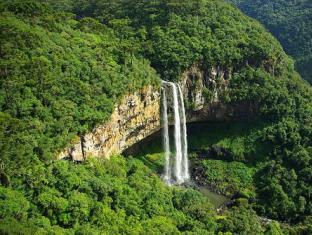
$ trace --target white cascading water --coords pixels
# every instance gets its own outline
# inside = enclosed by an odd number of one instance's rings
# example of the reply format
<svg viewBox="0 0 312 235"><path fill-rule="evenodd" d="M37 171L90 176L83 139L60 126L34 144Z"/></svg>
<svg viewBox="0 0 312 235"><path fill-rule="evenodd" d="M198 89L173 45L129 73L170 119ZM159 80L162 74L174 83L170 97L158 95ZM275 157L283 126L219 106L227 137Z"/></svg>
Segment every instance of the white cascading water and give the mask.
<svg viewBox="0 0 312 235"><path fill-rule="evenodd" d="M182 155L182 148L181 129L181 123L179 107L179 100L177 88L176 84L172 83L171 82L172 88L173 101L174 119L174 130L175 150L176 157L175 160L175 167L174 171L176 180L178 184L182 183L183 182L182 161L183 160Z"/></svg>
<svg viewBox="0 0 312 235"><path fill-rule="evenodd" d="M170 185L171 183L171 176L170 157L170 148L169 137L168 118L168 111L167 100L166 89L162 89L163 93L162 111L163 131L163 143L165 154L165 166L164 179L166 183Z"/></svg>
<svg viewBox="0 0 312 235"><path fill-rule="evenodd" d="M180 85L178 85L180 101L181 106L180 111L181 109L182 123L182 132L183 140L182 138L183 154L183 161L182 159L183 167L182 165L183 173L183 178L184 180L188 180L190 177L189 172L188 153L187 133L186 124L186 120L184 103L183 94Z"/></svg>
<svg viewBox="0 0 312 235"><path fill-rule="evenodd" d="M187 151L187 138L186 121L183 94L180 86L174 83L170 82L163 81L164 86L163 89L163 97L162 101L163 115L162 114L164 128L163 129L163 142L165 154L165 166L164 179L166 183L170 185L174 182L175 183L180 184L184 182L190 178L189 173L189 167ZM166 85L169 85L170 89L172 92L172 99L174 123L174 134L175 156L174 162L173 177L171 170L170 151L169 136L168 119L168 115L167 110L168 110L166 89Z"/></svg>

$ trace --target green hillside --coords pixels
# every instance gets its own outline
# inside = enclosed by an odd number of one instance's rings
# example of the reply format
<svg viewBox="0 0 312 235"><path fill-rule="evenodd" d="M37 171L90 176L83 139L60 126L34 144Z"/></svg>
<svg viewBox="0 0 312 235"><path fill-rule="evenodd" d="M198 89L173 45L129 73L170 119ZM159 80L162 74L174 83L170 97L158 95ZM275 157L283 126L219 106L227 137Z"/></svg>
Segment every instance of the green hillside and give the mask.
<svg viewBox="0 0 312 235"><path fill-rule="evenodd" d="M73 1L5 0L0 3L1 54L0 75L0 234L265 234L291 234L311 232L312 120L312 88L295 72L293 60L286 55L278 41L257 22L244 15L236 8L222 1L204 0L181 2L165 0ZM176 81L184 71L197 62L205 69L214 66L232 69L233 73L227 92L222 95L221 102L233 104L247 102L257 107L256 126L261 126L250 134L240 127L233 129L220 125L219 140L205 142L205 136L194 140L190 139L191 148L210 149L213 143L228 149L233 153L231 159L207 159L199 163L206 171L206 181L215 180L226 195L231 195L233 191L227 191L228 185L223 182L227 174L237 190L246 186L255 199L251 201L242 196L222 212L216 212L208 199L194 189L166 186L154 170L144 165L145 155L138 158L113 157L109 160L99 160L91 159L82 163L56 160L56 154L78 136L87 133L96 125L108 120L114 106L124 94L135 91L149 84L159 87L160 79ZM281 222L273 222L268 225L262 224L259 216L267 217ZM245 169L249 174L241 176ZM195 153L194 162L198 160Z"/></svg>
<svg viewBox="0 0 312 235"><path fill-rule="evenodd" d="M312 80L312 22L312 3L308 0L302 0L298 1L292 0L229 0L236 5L246 14L256 19L266 26L281 43L286 52L294 58L296 62L296 68L303 78L311 82Z"/></svg>

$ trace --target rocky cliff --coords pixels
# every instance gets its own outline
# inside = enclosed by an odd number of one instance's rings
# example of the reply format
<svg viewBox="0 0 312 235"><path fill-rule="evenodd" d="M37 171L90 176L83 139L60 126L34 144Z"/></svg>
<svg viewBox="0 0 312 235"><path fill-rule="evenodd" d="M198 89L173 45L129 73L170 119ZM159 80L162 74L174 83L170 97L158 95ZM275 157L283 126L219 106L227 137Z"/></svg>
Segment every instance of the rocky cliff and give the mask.
<svg viewBox="0 0 312 235"><path fill-rule="evenodd" d="M118 105L116 105L109 121L106 123L97 127L91 132L83 136L80 136L78 141L72 146L60 153L58 157L60 159L68 157L76 161L81 161L90 156L97 157L108 157L114 154L119 154L125 149L136 143L156 131L160 129L160 94L159 89L151 86L149 86L139 91L125 96Z"/></svg>
<svg viewBox="0 0 312 235"><path fill-rule="evenodd" d="M252 117L255 112L253 104L243 103L229 103L226 101L227 91L233 72L233 68L223 68L215 66L208 68L203 68L199 65L195 65L183 73L180 82L183 92L187 108L187 122L210 121L226 121L238 119L247 119Z"/></svg>
<svg viewBox="0 0 312 235"><path fill-rule="evenodd" d="M159 88L148 86L140 91L130 94L124 96L120 103L116 105L111 117L108 122L95 128L92 132L79 137L77 142L59 154L59 159L64 158L70 158L76 161L81 161L90 156L97 157L108 157L112 155L121 153L126 149L157 131L161 128L160 112L161 92ZM199 65L195 65L183 73L179 82L181 86L186 104L186 110L187 122L226 120L230 120L238 118L247 118L253 113L252 106L245 104L231 104L224 102L222 97L226 94L227 88L232 75L232 68L223 69L218 67L213 67L206 69L201 68Z"/></svg>

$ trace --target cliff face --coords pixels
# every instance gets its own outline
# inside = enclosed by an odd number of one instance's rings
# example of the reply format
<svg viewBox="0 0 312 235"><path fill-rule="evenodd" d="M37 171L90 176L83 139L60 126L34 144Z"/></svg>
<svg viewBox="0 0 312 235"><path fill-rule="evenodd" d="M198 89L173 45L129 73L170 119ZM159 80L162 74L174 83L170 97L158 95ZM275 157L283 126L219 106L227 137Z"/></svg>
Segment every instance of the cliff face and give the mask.
<svg viewBox="0 0 312 235"><path fill-rule="evenodd" d="M199 65L194 65L188 70L183 73L180 82L187 104L189 111L198 111L204 108L205 104L209 104L216 103L220 102L220 95L226 91L231 74L231 69L226 70L216 67L212 67L208 69L201 69Z"/></svg>
<svg viewBox="0 0 312 235"><path fill-rule="evenodd" d="M92 132L80 137L76 143L59 154L59 159L68 157L76 161L81 161L90 156L97 157L107 157L121 153L126 149L157 131L161 128L161 117L160 113L161 101L160 89L149 86L135 93L126 95L116 107L109 121L106 123L95 128ZM227 104L222 101L222 96L226 93L229 82L231 78L232 70L213 67L205 70L194 64L190 69L183 73L180 82L186 105L186 110L187 122L206 121L215 121L230 120L240 118L248 118L253 112L251 105L241 104Z"/></svg>
<svg viewBox="0 0 312 235"><path fill-rule="evenodd" d="M187 107L187 122L210 121L226 121L238 119L247 119L253 116L255 109L252 104L242 103L225 103L228 88L232 75L232 68L211 67L207 69L204 69L197 65L194 65L188 70L184 72L180 81Z"/></svg>
<svg viewBox="0 0 312 235"><path fill-rule="evenodd" d="M81 137L77 143L60 153L58 157L60 159L68 157L76 161L81 161L90 156L97 157L108 157L114 154L118 154L127 148L148 136L156 131L160 129L160 94L159 89L149 86L135 93L126 95L115 108L109 121L106 123L97 127L91 132Z"/></svg>

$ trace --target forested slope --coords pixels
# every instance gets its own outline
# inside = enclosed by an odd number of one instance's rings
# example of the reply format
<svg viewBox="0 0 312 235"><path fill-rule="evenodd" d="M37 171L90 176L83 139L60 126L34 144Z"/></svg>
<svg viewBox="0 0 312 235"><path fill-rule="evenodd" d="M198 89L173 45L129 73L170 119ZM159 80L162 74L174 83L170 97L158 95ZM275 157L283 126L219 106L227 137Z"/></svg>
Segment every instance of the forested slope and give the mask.
<svg viewBox="0 0 312 235"><path fill-rule="evenodd" d="M285 54L280 45L261 25L245 16L237 9L223 2L212 0L179 2L173 1L33 1L3 1L0 6L1 50L0 120L1 124L0 141L0 186L0 232L9 234L29 233L48 231L58 234L89 233L95 234L104 231L111 233L184 233L203 234L229 232L237 233L246 232L259 234L273 230L280 231L279 225L262 226L256 212L260 215L300 225L298 230L307 231L312 208L311 201L312 111L312 90L295 72L292 60ZM231 69L232 77L227 91L221 98L221 102L228 103L248 102L258 107L257 121L269 123L256 141L266 148L265 164L259 173L261 179L255 204L240 201L222 215L217 215L203 196L192 190L182 190L165 186L154 172L148 169L139 160L118 158L111 161L91 160L80 164L64 161L54 161L56 154L76 136L91 130L94 126L107 120L115 103L125 94L149 84L158 85L160 78L173 81L178 80L182 72L197 62L205 69L214 66ZM247 157L243 155L241 160L245 162Z"/></svg>
<svg viewBox="0 0 312 235"><path fill-rule="evenodd" d="M312 80L312 12L312 2L308 0L302 0L298 1L290 0L229 0L236 5L246 14L256 19L266 26L281 43L286 52L294 58L296 62L296 68L303 78L311 82Z"/></svg>
<svg viewBox="0 0 312 235"><path fill-rule="evenodd" d="M157 84L159 79L147 60L135 57L132 53L127 51L129 41L118 38L113 30L90 18L86 18L79 21L75 20L75 16L69 13L60 13L54 12L46 6L33 2L22 1L15 4L1 6L11 11L2 12L1 17L2 40L1 49L2 56L1 71L2 76L0 105L2 113L3 129L14 128L6 138L8 141L11 136L14 143L17 137L22 139L18 144L23 145L24 151L42 160L53 159L56 150L62 148L74 137L89 130L99 123L103 122L109 118L114 105L123 94L133 91L151 83Z"/></svg>

